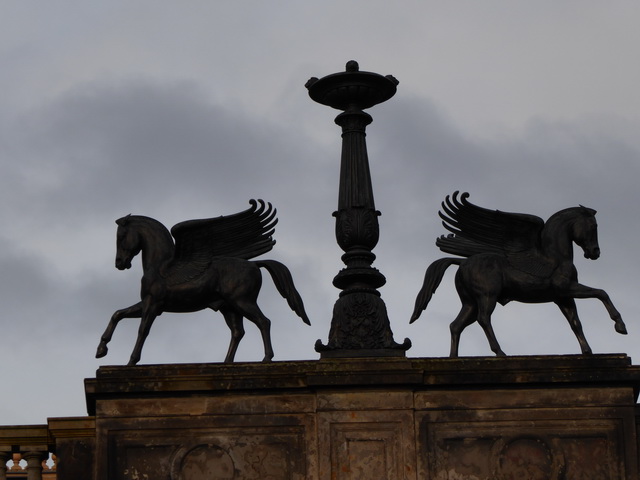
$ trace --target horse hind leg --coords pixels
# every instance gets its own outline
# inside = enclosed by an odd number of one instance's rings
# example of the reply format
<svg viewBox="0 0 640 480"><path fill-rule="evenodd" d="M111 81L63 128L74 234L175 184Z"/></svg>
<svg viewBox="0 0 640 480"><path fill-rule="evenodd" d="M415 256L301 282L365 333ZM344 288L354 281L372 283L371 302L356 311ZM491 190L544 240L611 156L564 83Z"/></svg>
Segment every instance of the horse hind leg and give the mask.
<svg viewBox="0 0 640 480"><path fill-rule="evenodd" d="M451 358L458 358L459 344L461 334L464 329L476 321L477 311L474 305L470 304L463 304L462 308L455 319L450 325L451 340L450 355Z"/></svg>
<svg viewBox="0 0 640 480"><path fill-rule="evenodd" d="M495 308L497 302L496 299L490 299L485 297L478 301L478 322L482 327L489 342L491 350L498 356L507 356L502 350L498 342L491 324L491 316Z"/></svg>
<svg viewBox="0 0 640 480"><path fill-rule="evenodd" d="M560 309L567 320L579 343L583 354L587 355L592 354L592 350L587 341L584 335L582 325L579 319L575 302L573 298L565 298L555 302Z"/></svg>
<svg viewBox="0 0 640 480"><path fill-rule="evenodd" d="M246 318L256 325L260 331L263 342L265 354L262 362L268 362L272 360L274 356L270 332L271 322L262 312L256 303L251 301L241 301L236 303L237 311L239 312Z"/></svg>
<svg viewBox="0 0 640 480"><path fill-rule="evenodd" d="M227 354L224 361L226 363L230 363L234 361L239 344L245 333L243 322L243 317L240 313L228 308L221 308L220 311L224 317L227 324L231 332L231 338Z"/></svg>

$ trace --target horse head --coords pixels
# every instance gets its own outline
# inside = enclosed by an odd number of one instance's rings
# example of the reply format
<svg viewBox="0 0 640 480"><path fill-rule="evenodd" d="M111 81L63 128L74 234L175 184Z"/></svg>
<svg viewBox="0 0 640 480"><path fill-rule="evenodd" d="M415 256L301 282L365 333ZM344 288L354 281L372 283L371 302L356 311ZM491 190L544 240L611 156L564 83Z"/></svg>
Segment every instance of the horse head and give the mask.
<svg viewBox="0 0 640 480"><path fill-rule="evenodd" d="M118 225L117 234L117 247L115 263L116 269L123 270L131 268L131 261L141 250L141 243L138 234L135 229L129 227L131 214L116 220L116 224Z"/></svg>
<svg viewBox="0 0 640 480"><path fill-rule="evenodd" d="M582 248L585 258L595 260L599 258L600 254L600 250L598 240L597 223L595 218L596 210L581 205L576 208L577 215L572 229L573 241Z"/></svg>

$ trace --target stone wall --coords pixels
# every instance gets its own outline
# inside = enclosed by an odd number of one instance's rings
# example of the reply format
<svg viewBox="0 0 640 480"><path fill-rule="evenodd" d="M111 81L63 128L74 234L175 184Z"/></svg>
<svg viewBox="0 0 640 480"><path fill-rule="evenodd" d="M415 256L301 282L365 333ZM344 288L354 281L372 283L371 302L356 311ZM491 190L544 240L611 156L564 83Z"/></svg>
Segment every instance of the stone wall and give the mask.
<svg viewBox="0 0 640 480"><path fill-rule="evenodd" d="M640 370L624 355L598 355L589 357L569 356L443 359L378 358L241 364L168 365L100 368L95 379L85 380L89 413L95 417L95 436L88 441L86 425L78 430L86 436L78 441L86 447L76 449L78 464L91 465L94 480L295 479L299 480L386 479L490 480L499 479L638 479L636 401L640 379ZM73 428L65 429L66 449L74 444ZM58 451L60 480L79 478L62 476L63 457Z"/></svg>

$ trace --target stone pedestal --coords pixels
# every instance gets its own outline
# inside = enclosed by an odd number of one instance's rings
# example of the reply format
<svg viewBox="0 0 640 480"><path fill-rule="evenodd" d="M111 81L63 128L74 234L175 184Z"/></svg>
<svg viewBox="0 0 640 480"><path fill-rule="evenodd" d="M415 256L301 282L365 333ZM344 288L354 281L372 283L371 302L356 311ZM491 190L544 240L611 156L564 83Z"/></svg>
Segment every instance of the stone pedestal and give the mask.
<svg viewBox="0 0 640 480"><path fill-rule="evenodd" d="M638 478L636 417L635 402L640 384L640 367L632 366L627 355L598 355L590 357L568 356L441 359L365 358L260 364L197 364L99 368L96 378L85 380L89 414L95 416L94 480L129 480L146 478L159 480L250 479L270 480L401 479L460 479L489 480L518 478L572 480Z"/></svg>

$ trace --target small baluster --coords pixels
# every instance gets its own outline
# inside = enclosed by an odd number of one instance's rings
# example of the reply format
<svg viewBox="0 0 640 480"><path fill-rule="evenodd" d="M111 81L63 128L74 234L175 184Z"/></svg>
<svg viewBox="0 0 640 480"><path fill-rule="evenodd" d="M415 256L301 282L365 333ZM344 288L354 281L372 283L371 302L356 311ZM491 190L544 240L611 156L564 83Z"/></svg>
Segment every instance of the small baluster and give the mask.
<svg viewBox="0 0 640 480"><path fill-rule="evenodd" d="M22 455L23 459L27 462L26 471L27 469L27 480L42 480L43 463L48 457L48 452L38 449L34 449L32 450L26 450Z"/></svg>
<svg viewBox="0 0 640 480"><path fill-rule="evenodd" d="M13 453L11 459L13 463L12 467L8 470L11 472L19 471L21 472L24 470L20 463L22 459L22 455L19 453Z"/></svg>

